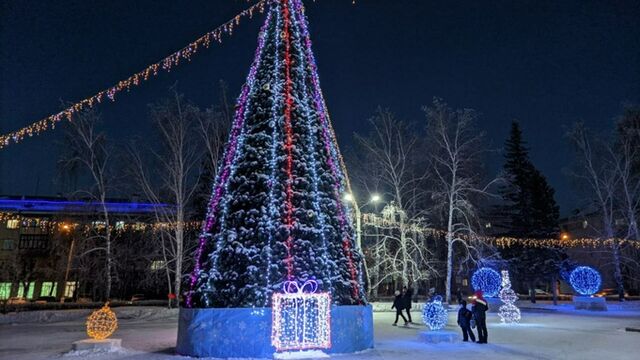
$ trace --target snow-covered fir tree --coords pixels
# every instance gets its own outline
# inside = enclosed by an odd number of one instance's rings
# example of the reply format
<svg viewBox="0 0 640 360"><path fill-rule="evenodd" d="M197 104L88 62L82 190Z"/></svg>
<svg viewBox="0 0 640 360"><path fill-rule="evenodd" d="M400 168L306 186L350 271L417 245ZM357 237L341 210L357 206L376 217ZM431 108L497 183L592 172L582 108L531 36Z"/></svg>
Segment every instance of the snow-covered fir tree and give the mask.
<svg viewBox="0 0 640 360"><path fill-rule="evenodd" d="M361 269L362 257L355 247L350 207L341 200L348 187L345 171L321 91L305 15L301 0L271 0L260 34L255 58L238 100L227 146L215 180L199 245L195 254L195 267L187 285L186 307L255 307L269 306L272 292L281 291L283 282L289 280L302 282L315 277L321 290L330 292L335 303L344 305L364 303Z"/></svg>

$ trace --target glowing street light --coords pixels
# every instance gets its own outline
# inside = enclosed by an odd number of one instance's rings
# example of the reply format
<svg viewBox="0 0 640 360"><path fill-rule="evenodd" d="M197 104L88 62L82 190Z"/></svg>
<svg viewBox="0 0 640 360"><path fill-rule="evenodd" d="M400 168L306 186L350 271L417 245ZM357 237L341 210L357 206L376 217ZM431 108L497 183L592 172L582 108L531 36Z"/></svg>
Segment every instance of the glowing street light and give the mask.
<svg viewBox="0 0 640 360"><path fill-rule="evenodd" d="M375 194L375 193L371 195L371 200L369 200L373 203L376 203L380 201L381 200L381 196L379 194Z"/></svg>

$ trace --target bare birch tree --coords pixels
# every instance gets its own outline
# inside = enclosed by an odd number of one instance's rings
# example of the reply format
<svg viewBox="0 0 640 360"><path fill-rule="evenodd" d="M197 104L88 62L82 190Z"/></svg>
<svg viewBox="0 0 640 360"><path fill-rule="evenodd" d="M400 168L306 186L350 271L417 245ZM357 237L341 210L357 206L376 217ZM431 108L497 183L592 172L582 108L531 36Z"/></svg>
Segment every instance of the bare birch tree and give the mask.
<svg viewBox="0 0 640 360"><path fill-rule="evenodd" d="M169 292L181 296L181 284L184 271L184 256L187 251L187 230L184 225L191 219L191 207L198 188L199 177L202 172L199 166L210 162L211 169L215 169L226 129L225 125L217 122L219 115L209 112L204 113L194 106L186 103L181 95L175 93L173 98L151 106L151 116L159 135L160 147L138 143L132 145L130 152L136 180L148 200L157 205L155 213L156 221L164 225L156 230L164 263ZM147 154L151 155L148 160L139 149L144 148Z"/></svg>
<svg viewBox="0 0 640 360"><path fill-rule="evenodd" d="M601 218L601 225L593 228L605 239L613 239L611 247L612 262L614 270L614 276L621 299L624 293L624 284L622 274L622 265L621 246L615 230L615 218L618 205L616 199L621 180L619 159L617 153L606 140L596 138L589 133L582 123L578 123L567 133L573 143L578 161L578 170L572 174L584 182L592 195L593 202Z"/></svg>
<svg viewBox="0 0 640 360"><path fill-rule="evenodd" d="M453 110L440 99L435 98L431 106L424 107L427 119L428 143L432 147L429 153L434 184L432 195L435 207L439 210L444 210L446 225L446 238L447 249L445 294L447 303L451 301L451 288L454 260L454 244L461 245L466 257L464 261L477 259L480 252L476 245L472 243L473 239L477 239L476 230L480 226L474 202L480 196L495 196L488 191L497 180L491 181L484 185L480 185L481 177L478 171L478 164L481 154L486 151L483 145L483 134L476 129L474 125L477 116L475 111L471 109L465 109Z"/></svg>
<svg viewBox="0 0 640 360"><path fill-rule="evenodd" d="M67 152L60 161L63 167L72 168L78 168L85 171L88 176L87 187L82 190L76 190L73 196L91 200L99 209L99 220L94 222L91 228L91 233L86 240L97 240L97 244L103 245L91 248L78 256L86 256L96 251L103 251L105 255L105 281L104 300L110 300L114 273L113 243L115 235L112 231L111 220L111 215L107 205L107 198L113 186L114 178L110 168L114 150L107 142L106 135L102 132L97 131L96 126L100 120L100 115L93 110L88 110L76 114L73 120L69 123L66 135L66 148Z"/></svg>
<svg viewBox="0 0 640 360"><path fill-rule="evenodd" d="M429 250L421 239L419 230L426 227L425 213L423 204L426 194L423 187L426 173L419 165L420 145L418 135L402 122L396 119L390 111L379 108L370 122L372 130L369 136L365 137L356 134L356 140L368 162L366 166L373 173L379 174L379 178L372 181L378 182L384 198L390 202L385 208L387 221L377 225L382 232L373 248L375 262L370 266L377 275L370 287L375 288L389 279L396 279L401 281L403 285L408 285L412 282L430 278L435 271L431 264Z"/></svg>

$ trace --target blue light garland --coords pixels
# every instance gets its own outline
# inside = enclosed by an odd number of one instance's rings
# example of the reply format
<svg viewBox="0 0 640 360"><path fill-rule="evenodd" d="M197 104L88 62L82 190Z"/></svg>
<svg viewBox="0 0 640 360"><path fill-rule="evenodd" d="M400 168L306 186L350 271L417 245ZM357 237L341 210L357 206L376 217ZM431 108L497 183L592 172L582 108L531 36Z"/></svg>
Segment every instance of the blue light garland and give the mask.
<svg viewBox="0 0 640 360"><path fill-rule="evenodd" d="M575 291L581 295L590 296L596 293L600 289L602 281L600 273L596 270L590 267L586 266L579 266L572 271L570 275L570 282Z"/></svg>
<svg viewBox="0 0 640 360"><path fill-rule="evenodd" d="M439 295L433 297L431 301L427 302L424 306L422 316L423 322L432 330L438 330L443 329L447 325L448 321L448 314L442 303L442 297Z"/></svg>
<svg viewBox="0 0 640 360"><path fill-rule="evenodd" d="M482 290L484 297L495 297L498 293L500 289L502 279L499 273L493 269L486 267L484 267L479 269L473 274L472 279L472 285L475 291Z"/></svg>

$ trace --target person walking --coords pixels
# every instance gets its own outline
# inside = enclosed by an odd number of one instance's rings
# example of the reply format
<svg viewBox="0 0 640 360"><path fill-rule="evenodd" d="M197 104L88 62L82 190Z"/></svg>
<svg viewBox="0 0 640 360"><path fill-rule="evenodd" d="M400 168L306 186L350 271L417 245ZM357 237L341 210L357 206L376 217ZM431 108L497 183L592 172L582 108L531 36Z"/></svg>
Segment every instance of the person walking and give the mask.
<svg viewBox="0 0 640 360"><path fill-rule="evenodd" d="M402 310L404 310L405 303L403 297L403 296L399 290L395 290L395 297L394 302L392 306L392 309L396 308L396 316L395 321L392 326L396 326L400 316L405 322L405 326L409 324L407 320L404 316L402 312Z"/></svg>
<svg viewBox="0 0 640 360"><path fill-rule="evenodd" d="M404 290L403 299L404 303L404 307L406 311L409 324L410 323L412 323L412 319L411 315L410 310L412 307L412 298L414 291L411 287L412 286L406 287L406 286L402 289Z"/></svg>
<svg viewBox="0 0 640 360"><path fill-rule="evenodd" d="M460 300L460 308L458 312L457 323L461 327L463 335L463 341L467 342L470 337L473 343L476 341L474 333L471 327L471 320L473 317L473 313L467 308L467 304L465 300Z"/></svg>
<svg viewBox="0 0 640 360"><path fill-rule="evenodd" d="M489 310L488 303L483 297L482 291L477 291L474 297L472 310L478 331L478 343L482 344L486 344L488 341L488 335L486 323L486 312Z"/></svg>

